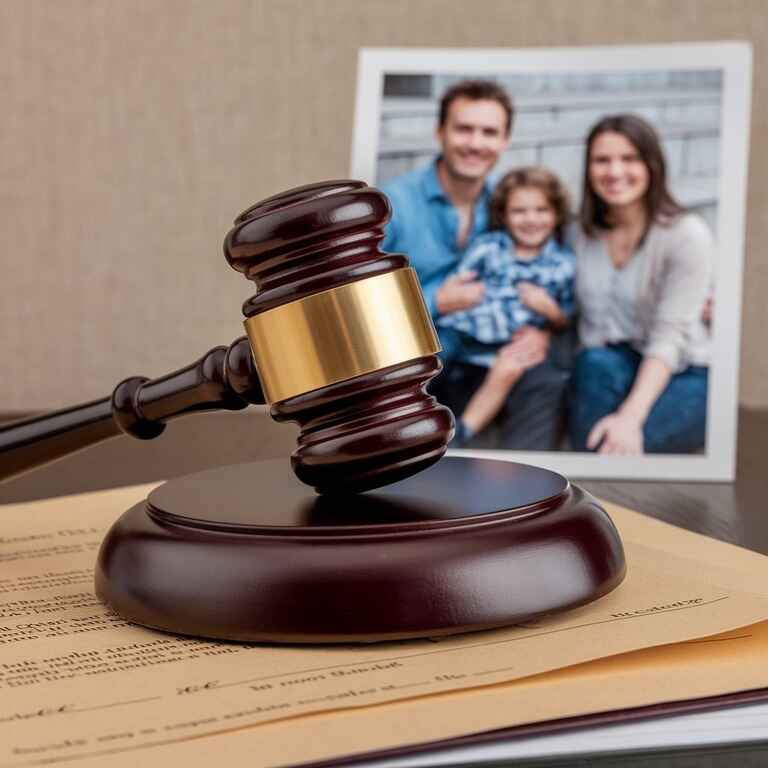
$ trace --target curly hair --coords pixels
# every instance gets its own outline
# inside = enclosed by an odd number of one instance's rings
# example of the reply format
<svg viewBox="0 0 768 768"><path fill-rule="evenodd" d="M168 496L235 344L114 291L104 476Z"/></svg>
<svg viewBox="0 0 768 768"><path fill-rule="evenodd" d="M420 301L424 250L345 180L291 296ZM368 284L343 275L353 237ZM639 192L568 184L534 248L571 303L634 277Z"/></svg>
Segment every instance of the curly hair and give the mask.
<svg viewBox="0 0 768 768"><path fill-rule="evenodd" d="M565 229L571 217L570 195L560 179L548 169L540 167L525 167L510 171L500 179L493 191L489 205L490 209L490 229L506 229L506 212L508 196L518 188L534 188L540 190L556 213L556 223L554 233L555 238L560 245L564 243Z"/></svg>

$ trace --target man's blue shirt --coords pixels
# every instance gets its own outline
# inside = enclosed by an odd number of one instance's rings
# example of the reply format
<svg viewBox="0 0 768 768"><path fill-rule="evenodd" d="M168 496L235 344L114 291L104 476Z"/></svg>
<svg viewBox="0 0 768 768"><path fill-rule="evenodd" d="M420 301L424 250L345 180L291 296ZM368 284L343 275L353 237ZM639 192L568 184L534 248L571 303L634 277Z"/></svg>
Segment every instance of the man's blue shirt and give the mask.
<svg viewBox="0 0 768 768"><path fill-rule="evenodd" d="M470 232L463 247L458 246L459 222L458 211L445 194L437 175L437 159L427 166L419 168L391 180L381 187L388 198L393 210L392 218L386 227L382 250L404 253L417 273L429 311L436 318L435 294L448 275L455 270L460 260L475 238L488 229L488 205L491 193L491 183L486 179L481 195L475 203Z"/></svg>

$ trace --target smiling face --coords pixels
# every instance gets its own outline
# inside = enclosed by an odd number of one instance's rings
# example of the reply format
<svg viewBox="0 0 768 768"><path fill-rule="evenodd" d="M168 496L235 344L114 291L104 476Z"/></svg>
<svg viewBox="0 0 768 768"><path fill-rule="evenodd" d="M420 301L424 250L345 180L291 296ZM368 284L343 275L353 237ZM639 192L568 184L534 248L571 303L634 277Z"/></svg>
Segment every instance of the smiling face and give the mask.
<svg viewBox="0 0 768 768"><path fill-rule="evenodd" d="M537 252L552 235L557 224L557 217L556 210L551 204L542 190L536 187L518 187L510 192L507 198L505 213L505 223L508 230L518 248L524 251Z"/></svg>
<svg viewBox="0 0 768 768"><path fill-rule="evenodd" d="M649 170L634 144L621 133L607 131L596 135L590 148L588 166L589 181L595 194L609 207L627 207L642 201L648 190L650 181Z"/></svg>
<svg viewBox="0 0 768 768"><path fill-rule="evenodd" d="M442 149L442 159L445 170L457 180L476 181L484 179L490 172L508 143L507 116L504 109L497 101L484 99L474 100L460 96L451 102L444 124L438 127L436 135Z"/></svg>

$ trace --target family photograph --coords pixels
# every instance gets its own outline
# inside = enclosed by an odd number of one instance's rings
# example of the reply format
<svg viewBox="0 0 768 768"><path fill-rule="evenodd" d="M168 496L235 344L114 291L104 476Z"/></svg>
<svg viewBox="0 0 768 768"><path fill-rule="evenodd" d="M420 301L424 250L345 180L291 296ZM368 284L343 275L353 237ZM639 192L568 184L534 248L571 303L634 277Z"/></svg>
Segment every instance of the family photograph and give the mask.
<svg viewBox="0 0 768 768"><path fill-rule="evenodd" d="M702 454L707 446L707 410L714 294L719 75L716 71L603 77L608 96L596 100L578 77L563 75L532 85L519 81L526 109L519 110L515 78L396 76L385 78L376 183L389 198L392 212L381 249L406 254L417 274L442 347L443 371L430 383L430 392L453 411L457 425L452 447L500 450L593 452L601 455ZM517 130L526 140L513 142Z"/></svg>

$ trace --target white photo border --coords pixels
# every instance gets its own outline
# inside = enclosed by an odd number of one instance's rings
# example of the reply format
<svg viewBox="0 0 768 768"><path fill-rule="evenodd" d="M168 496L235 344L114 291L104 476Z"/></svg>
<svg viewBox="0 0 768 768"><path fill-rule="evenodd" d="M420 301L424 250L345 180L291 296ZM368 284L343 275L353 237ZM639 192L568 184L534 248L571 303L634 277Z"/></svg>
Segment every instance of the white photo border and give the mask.
<svg viewBox="0 0 768 768"><path fill-rule="evenodd" d="M477 456L534 464L577 478L660 480L732 481L735 476L742 285L745 236L746 191L751 105L752 48L748 42L726 41L651 45L517 49L372 48L360 49L351 161L352 177L375 184L384 75L398 74L459 74L463 75L549 73L578 71L608 73L668 70L721 70L723 74L718 215L712 351L707 408L706 451L702 455L676 455L608 456L571 452L461 449L449 451L450 455ZM722 269L721 243L727 243L727 269Z"/></svg>

